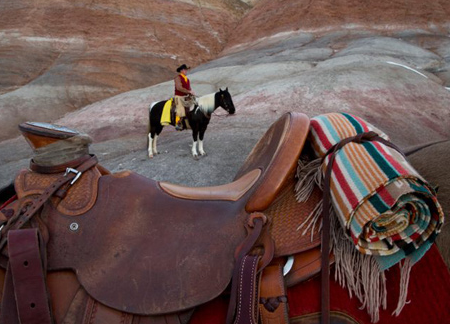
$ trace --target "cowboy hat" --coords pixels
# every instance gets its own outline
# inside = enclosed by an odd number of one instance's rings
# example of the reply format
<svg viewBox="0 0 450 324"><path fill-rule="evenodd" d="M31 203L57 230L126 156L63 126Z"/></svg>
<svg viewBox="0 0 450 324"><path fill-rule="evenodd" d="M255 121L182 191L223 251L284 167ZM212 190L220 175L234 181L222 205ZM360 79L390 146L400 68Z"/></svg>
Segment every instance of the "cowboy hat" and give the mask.
<svg viewBox="0 0 450 324"><path fill-rule="evenodd" d="M187 64L182 64L182 65L178 67L176 71L179 72L183 70L187 70L191 68L185 65Z"/></svg>

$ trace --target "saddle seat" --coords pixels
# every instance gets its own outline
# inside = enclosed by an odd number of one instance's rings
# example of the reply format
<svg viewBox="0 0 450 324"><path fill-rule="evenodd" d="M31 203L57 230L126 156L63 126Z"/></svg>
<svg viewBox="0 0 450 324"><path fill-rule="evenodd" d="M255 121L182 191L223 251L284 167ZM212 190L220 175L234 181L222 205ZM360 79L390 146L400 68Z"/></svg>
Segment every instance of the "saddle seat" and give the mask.
<svg viewBox="0 0 450 324"><path fill-rule="evenodd" d="M192 188L151 180L129 171L111 174L98 165L81 177L68 191L66 204L53 200L43 206L40 216L48 232L47 257L49 271L72 270L87 293L100 303L117 310L138 315L157 315L186 310L211 300L223 292L230 282L234 266L235 250L246 237L245 225L251 212L264 212L270 218L270 230L275 242L275 256L283 256L309 250L320 243L316 240L312 242L295 228L315 205L314 200L305 204L297 204L294 196L295 170L309 131L309 119L305 114L287 113L275 122L255 146L231 183L214 187ZM19 200L43 191L39 178L46 179L52 176L26 171L15 180ZM86 192L81 188L95 188Z"/></svg>
<svg viewBox="0 0 450 324"><path fill-rule="evenodd" d="M247 212L263 211L274 201L276 196L293 177L295 172L299 157L309 131L309 119L306 115L297 113L288 113L274 123L255 146L231 183L223 185L210 187L188 187L160 181L161 188L167 193L179 198L195 200L238 200L248 192L252 191L251 197L247 199L246 208Z"/></svg>

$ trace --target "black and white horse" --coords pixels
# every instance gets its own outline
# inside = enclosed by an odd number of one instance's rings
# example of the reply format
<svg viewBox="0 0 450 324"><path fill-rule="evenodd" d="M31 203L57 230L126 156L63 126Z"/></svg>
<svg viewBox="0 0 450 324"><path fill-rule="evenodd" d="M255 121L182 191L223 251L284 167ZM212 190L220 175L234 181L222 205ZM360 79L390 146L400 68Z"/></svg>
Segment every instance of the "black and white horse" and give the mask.
<svg viewBox="0 0 450 324"><path fill-rule="evenodd" d="M201 156L206 155L203 145L204 134L210 121L213 112L220 106L230 114L235 114L235 108L230 94L227 87L224 91L220 88L218 92L203 96L198 98L198 100L193 109L187 116L188 121L192 131L193 140L192 151L193 158L197 158L200 153ZM167 101L161 101L151 104L149 111L149 124L148 145L148 154L151 159L155 154L158 154L157 147L157 139L163 128L160 121L164 105ZM172 121L170 125L174 126L174 121ZM198 144L198 153L197 150L197 142Z"/></svg>

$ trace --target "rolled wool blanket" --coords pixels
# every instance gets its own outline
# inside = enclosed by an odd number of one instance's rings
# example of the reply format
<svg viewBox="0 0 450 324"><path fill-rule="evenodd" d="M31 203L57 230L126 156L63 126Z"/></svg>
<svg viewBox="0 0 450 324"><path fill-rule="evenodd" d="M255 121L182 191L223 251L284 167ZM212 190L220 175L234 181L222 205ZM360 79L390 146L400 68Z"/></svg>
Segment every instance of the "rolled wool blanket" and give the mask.
<svg viewBox="0 0 450 324"><path fill-rule="evenodd" d="M406 303L407 283L411 266L420 259L431 246L444 223L444 215L433 188L423 179L400 152L380 141L368 141L360 143L352 142L346 144L335 153L335 158L332 168L329 188L332 206L332 242L336 260L336 270L338 279L368 307L374 322L378 317L378 308L382 305L386 308L385 284L383 271L405 259L403 264L399 303L395 312L398 314ZM331 113L312 118L309 139L318 159L307 165L299 162L298 174L308 174L320 184L324 176L330 160L329 149L342 140L370 131L377 133L382 138L389 141L388 136L370 124L355 116L345 113ZM297 187L298 196L307 199L304 189L306 182L310 187L312 181L302 180ZM368 300L365 295L375 287L378 291L377 300ZM370 277L366 284L358 280L358 276ZM319 168L320 176L314 175L313 168ZM309 223L317 221L311 217Z"/></svg>

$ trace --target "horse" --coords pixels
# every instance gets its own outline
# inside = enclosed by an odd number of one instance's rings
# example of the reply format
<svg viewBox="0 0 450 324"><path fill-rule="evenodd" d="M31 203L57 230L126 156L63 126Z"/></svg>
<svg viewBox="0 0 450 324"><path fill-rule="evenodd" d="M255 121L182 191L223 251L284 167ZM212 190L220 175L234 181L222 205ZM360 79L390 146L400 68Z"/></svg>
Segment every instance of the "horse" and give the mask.
<svg viewBox="0 0 450 324"><path fill-rule="evenodd" d="M198 103L194 103L194 108L188 113L186 117L192 130L193 142L191 153L195 160L197 159L199 154L202 156L206 155L203 146L204 135L211 118L213 112L220 106L230 114L235 114L235 108L230 94L227 87L225 90L219 89L219 91L198 98ZM149 108L149 122L148 145L148 154L149 158L153 158L154 154L158 154L157 147L157 139L164 126L160 122L164 104L168 101L161 101L152 104ZM175 121L171 121L171 125L175 127ZM198 144L198 152L197 149L197 142Z"/></svg>

